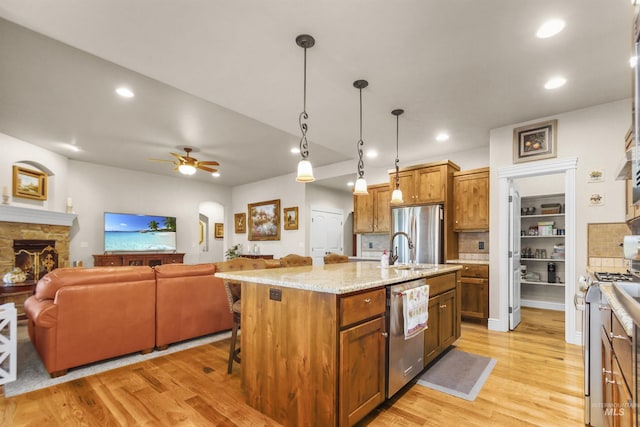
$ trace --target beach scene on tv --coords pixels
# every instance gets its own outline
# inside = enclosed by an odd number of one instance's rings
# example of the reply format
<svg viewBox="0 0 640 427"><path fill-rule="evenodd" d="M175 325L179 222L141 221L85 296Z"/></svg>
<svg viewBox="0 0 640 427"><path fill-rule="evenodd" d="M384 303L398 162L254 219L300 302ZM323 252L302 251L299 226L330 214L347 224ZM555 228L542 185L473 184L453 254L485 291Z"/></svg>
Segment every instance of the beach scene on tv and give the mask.
<svg viewBox="0 0 640 427"><path fill-rule="evenodd" d="M105 229L104 233L105 245L105 252L130 251L176 251L176 218L172 217L128 214L110 213L105 213Z"/></svg>

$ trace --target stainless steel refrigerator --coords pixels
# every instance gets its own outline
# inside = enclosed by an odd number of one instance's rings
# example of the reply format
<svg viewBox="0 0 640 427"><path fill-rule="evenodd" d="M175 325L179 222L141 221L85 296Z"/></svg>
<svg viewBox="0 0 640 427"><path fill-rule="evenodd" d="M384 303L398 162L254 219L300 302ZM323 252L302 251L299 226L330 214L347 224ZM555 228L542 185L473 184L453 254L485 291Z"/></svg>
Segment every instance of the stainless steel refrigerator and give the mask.
<svg viewBox="0 0 640 427"><path fill-rule="evenodd" d="M400 230L410 235L415 247L416 263L439 264L443 262L443 205L427 205L425 206L397 207L391 209L392 235ZM399 234L393 241L393 247L389 249L396 253L396 246L398 258L396 264L409 263L410 252L405 236Z"/></svg>

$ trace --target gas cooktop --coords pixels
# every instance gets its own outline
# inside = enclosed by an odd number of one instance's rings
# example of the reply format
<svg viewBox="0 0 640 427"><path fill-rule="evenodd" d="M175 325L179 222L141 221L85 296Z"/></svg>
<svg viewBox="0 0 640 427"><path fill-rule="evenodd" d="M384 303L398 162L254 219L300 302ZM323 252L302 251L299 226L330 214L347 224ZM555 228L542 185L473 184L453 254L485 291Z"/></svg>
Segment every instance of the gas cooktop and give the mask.
<svg viewBox="0 0 640 427"><path fill-rule="evenodd" d="M594 274L597 281L600 282L607 282L626 281L628 282L636 280L634 275L627 273L622 273L600 272L595 272Z"/></svg>

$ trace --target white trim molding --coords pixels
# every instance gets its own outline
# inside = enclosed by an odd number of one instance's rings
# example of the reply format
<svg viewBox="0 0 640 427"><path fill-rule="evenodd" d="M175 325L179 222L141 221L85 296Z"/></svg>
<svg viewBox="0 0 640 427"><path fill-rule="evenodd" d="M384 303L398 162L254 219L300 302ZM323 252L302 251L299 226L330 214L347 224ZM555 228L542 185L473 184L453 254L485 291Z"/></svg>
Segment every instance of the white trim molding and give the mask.
<svg viewBox="0 0 640 427"><path fill-rule="evenodd" d="M78 214L51 211L40 209L33 209L8 205L0 205L0 222L9 222L34 224L57 225L71 227Z"/></svg>
<svg viewBox="0 0 640 427"><path fill-rule="evenodd" d="M506 166L498 169L497 174L499 181L499 209L498 214L499 230L498 239L499 301L498 317L489 322L489 326L495 330L508 331L508 321L509 269L508 265L509 211L509 205L508 200L510 183L513 179L536 176L564 173L565 177L564 185L565 189L565 227L566 231L565 246L565 342L573 344L581 344L581 335L576 329L576 309L572 302L576 287L576 274L575 270L576 254L576 173L578 158L570 158L556 159Z"/></svg>

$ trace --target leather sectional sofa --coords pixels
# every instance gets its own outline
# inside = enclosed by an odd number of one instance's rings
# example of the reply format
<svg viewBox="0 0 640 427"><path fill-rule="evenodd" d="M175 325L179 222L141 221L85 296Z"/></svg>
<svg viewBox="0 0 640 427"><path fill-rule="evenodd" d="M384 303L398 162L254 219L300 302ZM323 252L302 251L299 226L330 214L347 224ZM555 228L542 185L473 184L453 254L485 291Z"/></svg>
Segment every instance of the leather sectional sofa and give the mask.
<svg viewBox="0 0 640 427"><path fill-rule="evenodd" d="M64 375L67 369L135 352L151 352L154 348L165 349L169 344L229 329L232 325L232 317L222 279L214 277L215 264L188 265L182 264L165 264L154 268L143 266L121 267L59 268L45 275L38 283L34 294L25 301L29 335L47 370L52 377Z"/></svg>

